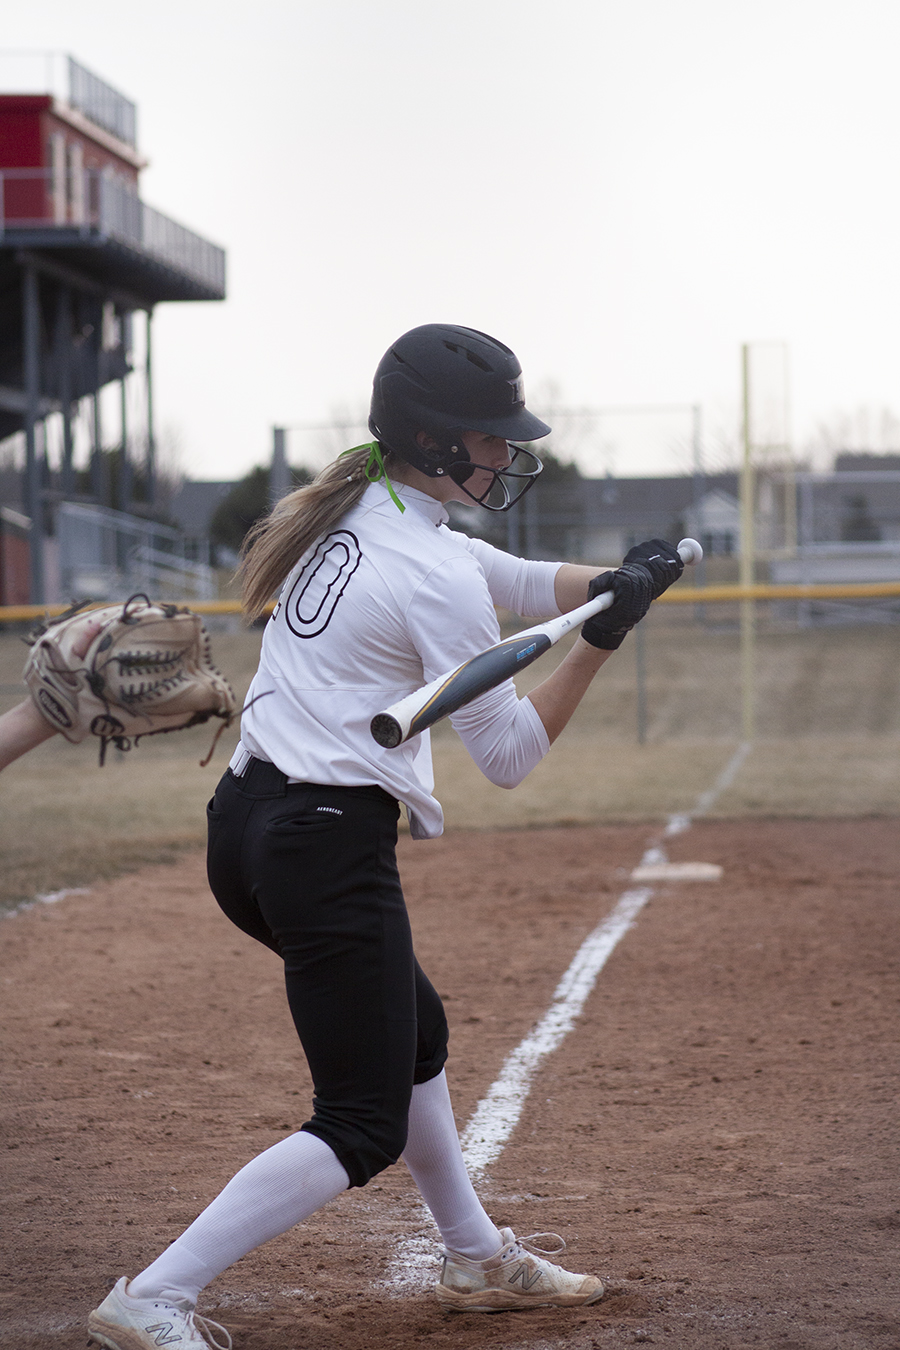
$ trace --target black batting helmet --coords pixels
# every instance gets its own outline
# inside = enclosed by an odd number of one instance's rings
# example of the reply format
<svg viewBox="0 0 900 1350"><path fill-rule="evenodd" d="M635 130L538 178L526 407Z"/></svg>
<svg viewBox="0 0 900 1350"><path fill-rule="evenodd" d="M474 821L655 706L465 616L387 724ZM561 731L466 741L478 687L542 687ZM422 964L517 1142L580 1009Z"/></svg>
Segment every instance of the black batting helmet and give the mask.
<svg viewBox="0 0 900 1350"><path fill-rule="evenodd" d="M512 462L506 469L494 470L490 486L480 498L464 487L475 467L463 442L460 433L470 430L498 436L510 441L531 441L547 435L551 428L525 408L521 365L509 347L476 329L444 324L425 324L406 333L388 349L375 372L369 427L381 444L430 477L450 476L471 498L491 510L506 510L523 496L541 471L541 462L532 452L514 445ZM425 450L416 438L423 431L437 444ZM514 497L509 490L511 482L520 486Z"/></svg>

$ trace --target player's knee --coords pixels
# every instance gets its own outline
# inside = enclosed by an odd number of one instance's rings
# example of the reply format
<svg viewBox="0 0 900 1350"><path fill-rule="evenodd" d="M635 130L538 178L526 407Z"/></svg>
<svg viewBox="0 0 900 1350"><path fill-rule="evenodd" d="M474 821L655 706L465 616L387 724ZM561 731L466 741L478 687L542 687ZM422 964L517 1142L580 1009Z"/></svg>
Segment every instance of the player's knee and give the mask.
<svg viewBox="0 0 900 1350"><path fill-rule="evenodd" d="M420 1084L429 1081L440 1073L444 1066L448 1057L448 1029L446 1020L441 1013L441 1019L437 1019L431 1033L427 1035L420 1035L414 1072L414 1084Z"/></svg>
<svg viewBox="0 0 900 1350"><path fill-rule="evenodd" d="M417 966L416 981L417 1015L417 1037L414 1073L414 1084L425 1083L438 1075L447 1061L449 1033L447 1021L441 999L422 971Z"/></svg>
<svg viewBox="0 0 900 1350"><path fill-rule="evenodd" d="M364 1187L372 1178L396 1163L400 1158L406 1146L408 1122L408 1104L395 1103L393 1107L382 1101L377 1109L369 1111L330 1111L318 1102L315 1116L304 1128L319 1136L331 1147L347 1172L351 1187Z"/></svg>

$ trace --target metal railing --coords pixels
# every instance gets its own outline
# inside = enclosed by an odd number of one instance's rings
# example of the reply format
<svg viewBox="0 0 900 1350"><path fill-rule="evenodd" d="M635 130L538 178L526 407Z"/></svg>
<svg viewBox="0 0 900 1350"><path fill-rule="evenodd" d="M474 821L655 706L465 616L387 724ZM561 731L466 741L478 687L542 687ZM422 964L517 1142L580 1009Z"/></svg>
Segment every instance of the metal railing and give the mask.
<svg viewBox="0 0 900 1350"><path fill-rule="evenodd" d="M133 185L107 171L44 168L0 169L0 244L8 232L65 229L116 240L223 295L225 288L225 251L141 201Z"/></svg>
<svg viewBox="0 0 900 1350"><path fill-rule="evenodd" d="M222 295L225 291L225 254L224 250L192 232L148 205L141 203L141 238L144 251L208 285Z"/></svg>
<svg viewBox="0 0 900 1350"><path fill-rule="evenodd" d="M3 50L0 54L0 90L5 94L46 94L76 110L93 123L131 147L136 147L136 106L132 101L69 55L60 51L34 50Z"/></svg>
<svg viewBox="0 0 900 1350"><path fill-rule="evenodd" d="M212 568L187 556L190 544L180 532L169 527L95 505L61 502L58 509L57 526L60 588L63 594L79 599L88 597L107 600L119 600L139 591L158 599L208 601L217 594L216 576Z"/></svg>
<svg viewBox="0 0 900 1350"><path fill-rule="evenodd" d="M132 147L136 147L136 107L134 103L69 56L67 60L68 70L68 100L71 106L79 110L90 120Z"/></svg>

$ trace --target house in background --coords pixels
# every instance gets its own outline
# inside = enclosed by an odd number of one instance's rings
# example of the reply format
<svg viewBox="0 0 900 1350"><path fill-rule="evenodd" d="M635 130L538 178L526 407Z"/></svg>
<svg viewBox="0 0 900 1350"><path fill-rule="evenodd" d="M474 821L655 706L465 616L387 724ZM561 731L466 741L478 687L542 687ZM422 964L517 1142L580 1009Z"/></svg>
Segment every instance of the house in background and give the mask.
<svg viewBox="0 0 900 1350"><path fill-rule="evenodd" d="M702 494L684 512L685 535L699 541L706 556L732 556L740 553L740 503L736 493L737 483L734 491L729 491L724 487L716 487Z"/></svg>
<svg viewBox="0 0 900 1350"><path fill-rule="evenodd" d="M839 540L848 543L900 543L900 453L840 452L835 458L832 475L801 475L799 501L799 539L802 544Z"/></svg>
<svg viewBox="0 0 900 1350"><path fill-rule="evenodd" d="M868 583L900 580L900 455L842 451L835 457L833 473L801 473L797 475L797 546L794 556L772 560L771 580L786 584ZM852 602L828 601L800 601L796 606L801 622L855 622L864 615L875 621L896 622L900 609L896 597Z"/></svg>
<svg viewBox="0 0 900 1350"><path fill-rule="evenodd" d="M495 541L529 557L557 558L616 565L633 544L653 537L678 540L688 534L699 539L707 554L729 555L739 549L738 475L725 473L697 479L688 476L586 479L544 483L541 478L511 513L505 541Z"/></svg>
<svg viewBox="0 0 900 1350"><path fill-rule="evenodd" d="M209 561L213 560L210 538L211 524L217 508L231 492L235 485L233 481L191 480L185 479L169 501L168 515L187 540L193 543L193 556Z"/></svg>

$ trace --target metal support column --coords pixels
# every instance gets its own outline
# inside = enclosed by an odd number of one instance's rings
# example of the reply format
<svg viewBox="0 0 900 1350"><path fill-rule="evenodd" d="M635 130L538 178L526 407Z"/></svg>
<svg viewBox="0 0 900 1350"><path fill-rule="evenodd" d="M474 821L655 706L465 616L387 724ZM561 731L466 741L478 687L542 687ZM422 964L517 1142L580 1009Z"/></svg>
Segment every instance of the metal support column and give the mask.
<svg viewBox="0 0 900 1350"><path fill-rule="evenodd" d="M22 273L23 295L23 351L25 402L26 469L25 480L25 511L31 521L29 536L30 574L30 598L32 603L42 604L45 598L43 507L41 488L41 468L38 458L36 439L40 393L40 323L38 274L32 265L26 265Z"/></svg>
<svg viewBox="0 0 900 1350"><path fill-rule="evenodd" d="M118 508L123 512L127 513L131 510L132 488L132 468L129 453L127 407L127 382L124 376L120 382L120 417L121 437L119 459L118 486Z"/></svg>
<svg viewBox="0 0 900 1350"><path fill-rule="evenodd" d="M537 559L539 554L539 527L537 494L540 490L540 484L536 482L532 486L523 500L525 523L525 539L524 556L528 559Z"/></svg>
<svg viewBox="0 0 900 1350"><path fill-rule="evenodd" d="M787 470L784 485L784 546L786 553L794 558L797 554L799 538L799 516L797 485L796 467L792 460Z"/></svg>
<svg viewBox="0 0 900 1350"><path fill-rule="evenodd" d="M519 539L519 514L520 506L518 503L506 512L506 551L514 556L519 556L520 552Z"/></svg>
<svg viewBox="0 0 900 1350"><path fill-rule="evenodd" d="M634 648L636 672L636 711L637 737L638 743L643 746L646 742L647 732L646 662L646 638L643 620L635 626L634 633L635 644Z"/></svg>
<svg viewBox="0 0 900 1350"><path fill-rule="evenodd" d="M742 350L743 418L743 455L740 482L740 586L751 586L755 580L755 488L750 403L749 345L744 343ZM753 741L755 730L755 601L748 599L740 601L740 650L742 723L742 741L747 742Z"/></svg>
<svg viewBox="0 0 900 1350"><path fill-rule="evenodd" d="M54 360L56 376L56 390L60 403L63 427L63 441L60 485L63 497L70 497L74 492L72 409L72 314L71 293L68 286L61 284L57 290L56 323L54 339Z"/></svg>
<svg viewBox="0 0 900 1350"><path fill-rule="evenodd" d="M105 477L102 450L102 422L100 393L99 388L95 388L92 395L92 447L90 465L90 491L98 505L108 505L105 499Z"/></svg>
<svg viewBox="0 0 900 1350"><path fill-rule="evenodd" d="M290 479L286 456L285 444L286 438L284 427L273 427L273 439L272 458L269 479L269 505L271 509L290 491Z"/></svg>
<svg viewBox="0 0 900 1350"><path fill-rule="evenodd" d="M703 540L705 532L704 509L703 505L706 494L706 477L702 446L702 406L696 403L692 408L693 491L694 525L697 539L706 550ZM699 587L705 586L706 582L706 551L696 567L692 583ZM695 619L701 623L705 622L706 612L702 603L695 606Z"/></svg>
<svg viewBox="0 0 900 1350"><path fill-rule="evenodd" d="M152 511L156 500L156 449L154 419L154 405L152 363L152 328L153 310L148 308L146 314L146 343L145 368L147 422L146 473L148 506Z"/></svg>

